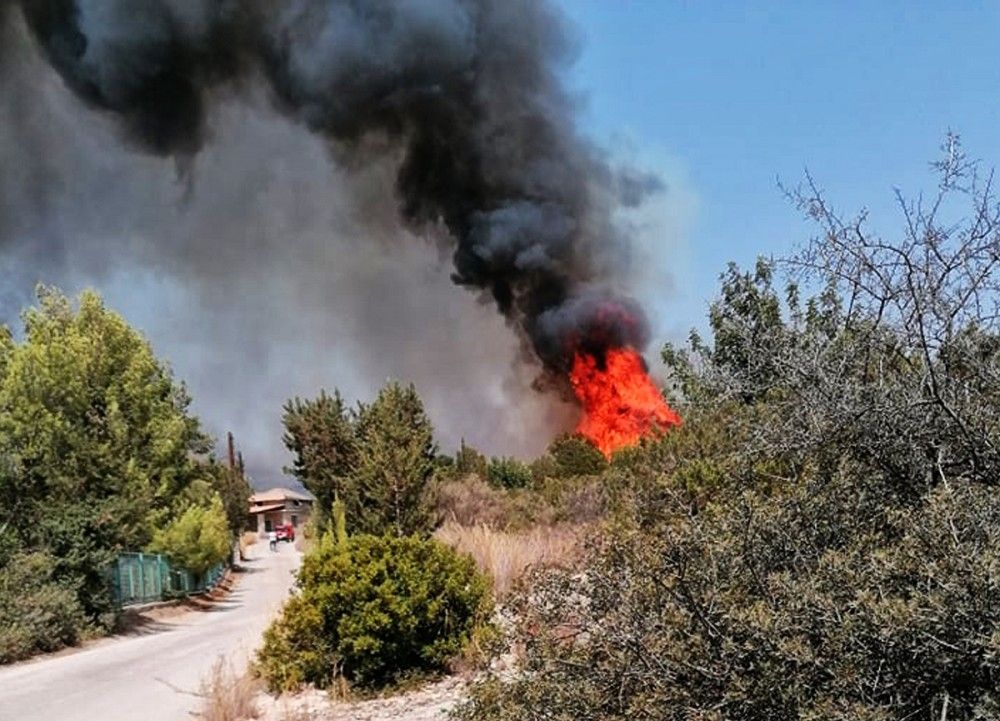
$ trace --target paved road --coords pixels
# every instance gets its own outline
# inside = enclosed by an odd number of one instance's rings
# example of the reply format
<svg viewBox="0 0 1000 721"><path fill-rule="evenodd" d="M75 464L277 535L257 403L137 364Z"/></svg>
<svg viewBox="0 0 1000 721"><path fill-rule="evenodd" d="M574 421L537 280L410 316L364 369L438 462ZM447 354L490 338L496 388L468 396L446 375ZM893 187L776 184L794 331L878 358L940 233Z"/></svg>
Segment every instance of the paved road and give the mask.
<svg viewBox="0 0 1000 721"><path fill-rule="evenodd" d="M251 546L254 557L246 563L247 570L230 596L211 611L194 612L146 625L131 635L107 640L81 651L0 669L0 721L185 721L198 706L198 699L186 692L195 692L221 654L242 666L260 641L262 631L288 593L300 556L289 544L279 544L279 553L270 553L264 543Z"/></svg>

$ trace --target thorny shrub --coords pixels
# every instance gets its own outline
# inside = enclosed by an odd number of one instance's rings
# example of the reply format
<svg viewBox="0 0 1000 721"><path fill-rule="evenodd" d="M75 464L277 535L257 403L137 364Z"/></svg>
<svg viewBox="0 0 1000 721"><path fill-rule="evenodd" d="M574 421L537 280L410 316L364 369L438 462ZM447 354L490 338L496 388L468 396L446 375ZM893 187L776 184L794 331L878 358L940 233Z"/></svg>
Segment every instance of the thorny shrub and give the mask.
<svg viewBox="0 0 1000 721"><path fill-rule="evenodd" d="M918 504L894 502L891 489L879 478L856 479L857 468L844 468L833 476L778 493L734 492L695 513L683 493L662 496L662 521L655 530L621 530L594 550L596 559L582 571L544 570L519 600L514 642L524 651L519 675L491 678L479 685L459 716L466 721L544 719L684 719L768 721L779 719L889 719L914 718L987 719L999 714L1000 652L1000 499L989 489L965 481L935 488Z"/></svg>

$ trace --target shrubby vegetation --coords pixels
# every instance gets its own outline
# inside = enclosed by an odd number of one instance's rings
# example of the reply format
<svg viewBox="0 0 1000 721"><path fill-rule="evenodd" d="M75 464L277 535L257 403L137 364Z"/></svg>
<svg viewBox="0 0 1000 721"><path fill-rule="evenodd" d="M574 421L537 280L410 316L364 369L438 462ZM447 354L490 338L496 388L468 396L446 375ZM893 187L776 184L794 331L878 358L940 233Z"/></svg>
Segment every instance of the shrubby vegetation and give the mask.
<svg viewBox="0 0 1000 721"><path fill-rule="evenodd" d="M58 579L55 575L56 559L44 551L17 551L0 566L0 664L24 659L40 651L53 651L76 642L86 625L86 619L71 579Z"/></svg>
<svg viewBox="0 0 1000 721"><path fill-rule="evenodd" d="M511 489L524 488L530 485L533 479L532 470L527 464L515 458L502 457L492 459L487 466L486 476L491 485L501 488Z"/></svg>
<svg viewBox="0 0 1000 721"><path fill-rule="evenodd" d="M491 605L488 581L477 571L473 561L437 541L414 536L368 535L336 538L328 532L317 547L305 557L298 581L299 591L287 603L280 618L265 632L265 643L258 657L259 668L273 691L291 690L306 682L324 688L341 677L362 690L394 683L412 674L443 671L490 619Z"/></svg>
<svg viewBox="0 0 1000 721"><path fill-rule="evenodd" d="M347 409L338 392L311 400L294 399L285 405L285 443L294 455L293 472L321 503L328 502L327 511L316 519L322 534L318 544L306 554L297 582L297 591L267 632L256 666L272 690L291 690L306 682L323 688L338 680L359 689L372 689L395 683L409 676L443 671L488 624L492 607L489 580L478 571L473 560L428 537L438 522L432 485L436 476L455 472L456 462L438 456L430 423L414 387L389 382L372 403Z"/></svg>
<svg viewBox="0 0 1000 721"><path fill-rule="evenodd" d="M9 660L74 642L81 634L98 633L112 627L117 614L106 570L119 552L144 549L161 529L168 529L190 504L193 485L199 481L232 497L241 493L235 483L222 487L212 464L204 460L212 445L188 410L190 399L164 364L155 357L147 341L91 292L84 292L76 305L56 290L40 288L37 305L23 313L24 339L17 341L7 329L0 327L0 533L5 540L0 556L0 660Z"/></svg>
<svg viewBox="0 0 1000 721"><path fill-rule="evenodd" d="M566 477L597 475L604 471L607 466L607 462L603 454L593 445L579 435L569 435L558 439L550 445L547 458L551 458L551 467L540 465L546 458L538 459L535 463L536 469L543 468L552 476L565 478Z"/></svg>
<svg viewBox="0 0 1000 721"><path fill-rule="evenodd" d="M453 464L451 464L452 475L455 477L465 477L471 475L481 478L486 478L487 474L488 461L486 457L473 447L467 444L463 437L459 449L456 453Z"/></svg>
<svg viewBox="0 0 1000 721"><path fill-rule="evenodd" d="M997 308L1000 286L1000 210L990 188L950 137L936 197L916 202L902 201L904 231L891 241L868 231L864 216L843 220L810 182L790 195L820 227L820 235L789 260L760 262L750 273L730 267L710 314L711 338L693 335L690 347L663 350L686 423L660 442L619 454L600 477L608 487L612 524L590 544L590 561L575 569L541 569L514 605L518 622L511 641L522 651L518 674L484 679L458 716L466 720L545 719L988 719L1000 716L1000 500L994 487L1000 475L1000 337Z"/></svg>

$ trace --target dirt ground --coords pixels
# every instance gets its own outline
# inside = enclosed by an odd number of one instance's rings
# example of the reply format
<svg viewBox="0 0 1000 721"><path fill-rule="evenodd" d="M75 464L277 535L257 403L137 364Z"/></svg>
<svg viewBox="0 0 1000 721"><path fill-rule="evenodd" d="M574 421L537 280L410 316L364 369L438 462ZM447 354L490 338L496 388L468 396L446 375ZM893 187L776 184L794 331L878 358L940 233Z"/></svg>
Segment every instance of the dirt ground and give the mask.
<svg viewBox="0 0 1000 721"><path fill-rule="evenodd" d="M259 699L260 721L446 721L450 710L462 699L466 684L463 679L450 677L412 691L386 698L352 702L332 701L326 692L308 691L292 696L276 698L262 694Z"/></svg>

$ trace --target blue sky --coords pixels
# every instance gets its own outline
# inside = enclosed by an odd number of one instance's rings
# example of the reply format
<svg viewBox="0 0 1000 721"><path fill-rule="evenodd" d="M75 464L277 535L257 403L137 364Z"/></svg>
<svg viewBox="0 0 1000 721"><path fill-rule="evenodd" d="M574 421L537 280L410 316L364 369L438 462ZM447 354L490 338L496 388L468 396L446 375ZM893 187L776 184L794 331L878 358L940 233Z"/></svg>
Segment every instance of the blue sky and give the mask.
<svg viewBox="0 0 1000 721"><path fill-rule="evenodd" d="M869 207L880 230L894 229L893 187L908 191L934 187L927 167L949 127L960 134L968 153L990 165L1000 163L1000 3L968 2L713 3L563 0L565 12L576 26L581 42L579 59L569 71L570 85L586 99L581 122L585 131L604 144L625 135L642 155L671 158L698 206L684 233L688 259L677 258L679 293L670 303L679 326L699 325L727 260L749 265L758 254L780 253L809 237L811 228L777 190L776 179L795 185L807 167L835 204L846 210Z"/></svg>

